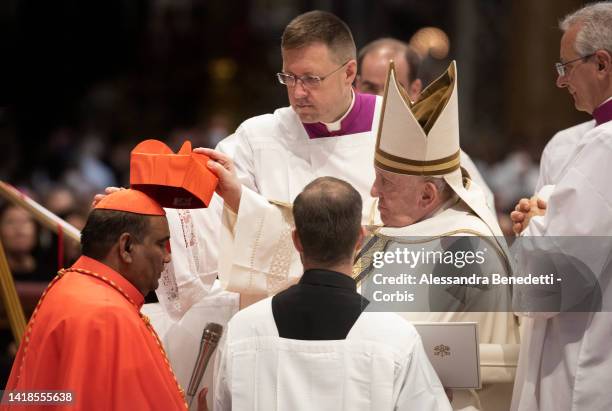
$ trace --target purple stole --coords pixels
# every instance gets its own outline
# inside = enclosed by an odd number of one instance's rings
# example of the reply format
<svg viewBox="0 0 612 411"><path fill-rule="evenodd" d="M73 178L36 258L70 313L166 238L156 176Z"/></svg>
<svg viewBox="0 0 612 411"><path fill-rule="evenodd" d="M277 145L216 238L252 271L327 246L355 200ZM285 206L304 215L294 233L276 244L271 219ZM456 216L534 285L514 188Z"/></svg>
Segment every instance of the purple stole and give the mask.
<svg viewBox="0 0 612 411"><path fill-rule="evenodd" d="M596 121L596 126L598 126L611 120L612 120L612 100L608 100L608 101L596 108L593 112L593 116Z"/></svg>

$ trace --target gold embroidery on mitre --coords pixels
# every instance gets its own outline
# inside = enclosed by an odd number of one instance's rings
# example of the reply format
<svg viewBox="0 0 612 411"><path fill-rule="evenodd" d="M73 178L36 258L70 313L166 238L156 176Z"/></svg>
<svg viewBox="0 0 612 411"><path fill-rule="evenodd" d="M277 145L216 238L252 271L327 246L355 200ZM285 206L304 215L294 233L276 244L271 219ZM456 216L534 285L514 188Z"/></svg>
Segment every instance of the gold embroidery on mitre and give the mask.
<svg viewBox="0 0 612 411"><path fill-rule="evenodd" d="M375 155L375 165L380 168L397 173L419 175L438 175L447 174L459 168L460 166L460 149L452 155L439 160L427 161L420 161L404 159L388 154L381 150L377 149Z"/></svg>

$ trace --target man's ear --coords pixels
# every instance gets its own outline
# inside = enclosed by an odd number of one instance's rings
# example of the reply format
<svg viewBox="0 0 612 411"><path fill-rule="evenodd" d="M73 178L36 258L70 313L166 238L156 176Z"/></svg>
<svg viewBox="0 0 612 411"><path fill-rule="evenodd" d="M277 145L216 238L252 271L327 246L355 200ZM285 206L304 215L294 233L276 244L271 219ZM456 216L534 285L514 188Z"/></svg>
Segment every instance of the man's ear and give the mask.
<svg viewBox="0 0 612 411"><path fill-rule="evenodd" d="M347 79L348 83L353 84L356 78L357 74L357 65L356 60L352 59L346 64L345 72L347 77Z"/></svg>
<svg viewBox="0 0 612 411"><path fill-rule="evenodd" d="M119 255L119 259L125 263L132 263L133 259L131 254L133 247L133 239L130 233L122 233L119 238L119 246L117 251Z"/></svg>
<svg viewBox="0 0 612 411"><path fill-rule="evenodd" d="M300 240L296 229L292 230L292 237L293 243L296 249L299 253L302 253L303 251L303 247Z"/></svg>
<svg viewBox="0 0 612 411"><path fill-rule="evenodd" d="M424 209L429 207L436 202L439 196L438 190L434 183L428 181L423 184L420 191L419 206Z"/></svg>
<svg viewBox="0 0 612 411"><path fill-rule="evenodd" d="M598 50L595 54L595 58L597 59L598 71L607 74L609 74L612 69L612 55L606 50Z"/></svg>

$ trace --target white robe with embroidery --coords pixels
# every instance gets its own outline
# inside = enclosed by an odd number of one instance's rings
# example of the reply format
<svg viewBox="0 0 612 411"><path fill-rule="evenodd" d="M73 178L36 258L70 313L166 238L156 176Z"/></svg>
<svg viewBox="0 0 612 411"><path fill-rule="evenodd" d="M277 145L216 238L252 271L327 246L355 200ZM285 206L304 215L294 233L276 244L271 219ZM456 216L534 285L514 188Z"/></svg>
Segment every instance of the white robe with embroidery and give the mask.
<svg viewBox="0 0 612 411"><path fill-rule="evenodd" d="M215 411L236 410L270 411L281 410L304 411L308 410L333 411L451 410L447 397L424 351L420 337L412 326L393 313L362 313L344 340L305 341L280 338L273 317L270 297L238 313L230 322L226 339L221 352L215 396Z"/></svg>

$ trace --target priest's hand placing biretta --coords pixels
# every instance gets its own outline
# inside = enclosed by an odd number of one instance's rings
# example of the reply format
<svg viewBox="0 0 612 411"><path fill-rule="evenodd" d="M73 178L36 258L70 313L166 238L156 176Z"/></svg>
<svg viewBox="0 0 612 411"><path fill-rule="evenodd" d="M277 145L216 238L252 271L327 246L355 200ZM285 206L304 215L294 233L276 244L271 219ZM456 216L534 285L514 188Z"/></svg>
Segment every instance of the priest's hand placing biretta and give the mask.
<svg viewBox="0 0 612 411"><path fill-rule="evenodd" d="M208 156L210 160L207 165L212 172L218 177L219 181L216 190L217 194L221 196L224 200L226 205L234 212L238 212L242 190L242 186L236 174L236 170L232 159L227 155L218 151L208 148L197 148L192 151Z"/></svg>

